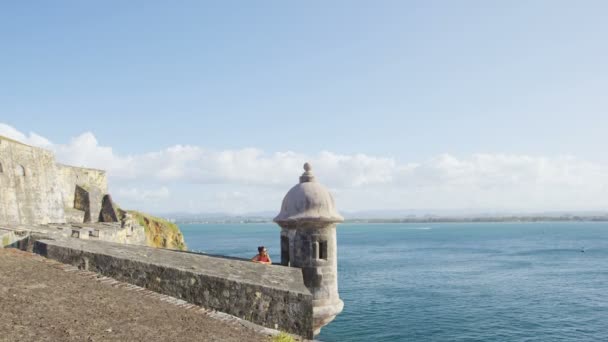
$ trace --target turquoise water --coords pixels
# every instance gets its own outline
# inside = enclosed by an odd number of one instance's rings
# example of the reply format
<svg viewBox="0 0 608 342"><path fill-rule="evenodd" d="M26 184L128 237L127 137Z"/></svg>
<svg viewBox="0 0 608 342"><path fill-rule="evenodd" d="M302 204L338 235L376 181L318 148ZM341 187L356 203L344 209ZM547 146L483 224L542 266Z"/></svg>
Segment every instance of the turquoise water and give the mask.
<svg viewBox="0 0 608 342"><path fill-rule="evenodd" d="M345 303L344 312L322 330L318 338L324 341L608 341L608 223L459 223L455 224L343 224L338 226L339 282L340 294ZM266 245L274 262L280 261L279 228L273 224L181 225L189 249L241 257L253 257L258 245Z"/></svg>

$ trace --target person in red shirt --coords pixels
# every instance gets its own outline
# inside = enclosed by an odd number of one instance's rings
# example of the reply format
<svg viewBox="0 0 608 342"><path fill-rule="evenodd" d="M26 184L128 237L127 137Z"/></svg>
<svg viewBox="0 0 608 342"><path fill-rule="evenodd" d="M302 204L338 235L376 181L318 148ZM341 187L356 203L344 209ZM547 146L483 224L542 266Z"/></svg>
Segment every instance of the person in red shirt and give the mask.
<svg viewBox="0 0 608 342"><path fill-rule="evenodd" d="M258 263L267 264L271 264L271 260L267 252L267 249L263 246L259 246L258 249L258 254L251 259L251 261Z"/></svg>

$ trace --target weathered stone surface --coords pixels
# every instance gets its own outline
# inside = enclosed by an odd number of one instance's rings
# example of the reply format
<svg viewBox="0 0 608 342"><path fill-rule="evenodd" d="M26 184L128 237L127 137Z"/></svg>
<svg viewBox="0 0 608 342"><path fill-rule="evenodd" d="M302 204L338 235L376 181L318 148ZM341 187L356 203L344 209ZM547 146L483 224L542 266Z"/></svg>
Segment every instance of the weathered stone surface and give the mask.
<svg viewBox="0 0 608 342"><path fill-rule="evenodd" d="M310 164L306 163L305 167L305 171L300 178L300 182L291 188L285 196L283 200L280 213L275 217L274 221L278 223L300 220L310 220L328 222L342 222L344 219L336 210L333 197L330 192L315 179Z"/></svg>
<svg viewBox="0 0 608 342"><path fill-rule="evenodd" d="M269 342L268 330L241 320L212 312L202 312L200 307L192 305L183 305L181 300L148 291L114 280L95 277L88 272L72 272L68 267L26 252L0 248L0 341L73 342L95 341L172 342L210 341L233 342Z"/></svg>
<svg viewBox="0 0 608 342"><path fill-rule="evenodd" d="M72 239L66 240L42 240L35 242L34 251L49 258L90 270L158 292L180 298L191 303L218 310L270 328L282 330L308 338L313 337L313 316L312 295L303 283L302 274L299 269L272 265L255 264L244 260L145 247Z"/></svg>
<svg viewBox="0 0 608 342"><path fill-rule="evenodd" d="M73 223L84 223L85 221L85 211L72 208L65 208L65 218L66 222Z"/></svg>
<svg viewBox="0 0 608 342"><path fill-rule="evenodd" d="M321 328L333 320L343 309L343 301L339 298L337 278L337 252L336 223L343 221L343 217L336 210L333 197L322 185L316 182L310 164L306 163L304 167L305 171L300 178L300 183L293 187L286 195L283 201L280 213L275 217L274 221L281 226L281 264L301 268L305 285L313 295L314 334L319 333Z"/></svg>
<svg viewBox="0 0 608 342"><path fill-rule="evenodd" d="M21 229L10 229L0 228L0 248L10 247L10 246L27 237L28 234L29 233Z"/></svg>
<svg viewBox="0 0 608 342"><path fill-rule="evenodd" d="M116 209L113 204L111 196L108 194L104 196L103 197L101 210L99 214L99 222L117 222L119 221L117 216Z"/></svg>
<svg viewBox="0 0 608 342"><path fill-rule="evenodd" d="M120 223L73 223L71 224L26 225L8 225L0 224L0 238L7 237L6 243L3 246L10 245L17 241L24 240L24 244L18 246L26 246L21 249L32 249L28 247L34 240L41 239L67 239L72 238L111 242L125 244L131 244L143 246L146 245L146 237L143 227L135 224L127 228L122 227Z"/></svg>
<svg viewBox="0 0 608 342"><path fill-rule="evenodd" d="M58 190L60 186L57 174L56 163L52 152L22 144L0 136L0 164L2 164L2 172L0 172L0 222L10 224L31 224L57 222L65 222L63 206L61 194Z"/></svg>
<svg viewBox="0 0 608 342"><path fill-rule="evenodd" d="M105 171L87 168L76 167L59 164L57 164L57 177L60 185L59 189L61 192L65 208L75 208L89 213L85 215L85 222L97 222L102 206L103 197L108 193L107 184L107 179ZM88 203L82 202L83 190L88 198Z"/></svg>
<svg viewBox="0 0 608 342"><path fill-rule="evenodd" d="M102 198L107 192L107 179L104 171L69 166L57 164L53 154L49 151L20 143L4 137L0 136L0 163L2 167L0 174L0 223L13 224L41 224L66 222L65 210L75 208L85 211L85 222L96 221L101 210ZM79 216L67 215L71 219Z"/></svg>
<svg viewBox="0 0 608 342"><path fill-rule="evenodd" d="M124 231L115 231L109 239L113 241L139 244L141 239L154 246L181 249L187 249L182 234L177 226L143 214L139 214L143 219L134 221L127 218L124 223L117 214L110 197L105 198L105 206L102 213L102 202L108 193L106 171L57 164L52 153L46 150L26 145L10 139L0 136L0 219L0 225L38 225L68 223L95 223L100 221L109 222L121 222ZM147 234L142 224L146 224Z"/></svg>

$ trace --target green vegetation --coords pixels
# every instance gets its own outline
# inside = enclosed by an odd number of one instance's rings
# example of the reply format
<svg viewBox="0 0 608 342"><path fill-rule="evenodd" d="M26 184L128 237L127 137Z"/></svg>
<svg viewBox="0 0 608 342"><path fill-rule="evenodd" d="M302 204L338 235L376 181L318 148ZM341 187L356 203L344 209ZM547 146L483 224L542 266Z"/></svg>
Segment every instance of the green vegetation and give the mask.
<svg viewBox="0 0 608 342"><path fill-rule="evenodd" d="M171 230L174 232L178 233L180 232L179 227L175 224L170 222L163 218L157 217L147 214L132 210L126 211L131 214L133 217L137 219L140 224L141 225L145 227L146 227L146 224L145 219L148 218L150 220L161 223L162 225Z"/></svg>
<svg viewBox="0 0 608 342"><path fill-rule="evenodd" d="M290 335L284 332L281 332L281 333L272 337L271 342L296 342L296 340Z"/></svg>
<svg viewBox="0 0 608 342"><path fill-rule="evenodd" d="M149 246L185 250L187 249L184 241L183 236L179 228L176 224L170 222L165 219L135 211L129 210L131 211L127 211L140 225L144 227L148 243ZM121 209L120 211L124 213Z"/></svg>
<svg viewBox="0 0 608 342"><path fill-rule="evenodd" d="M163 218L153 216L148 214L133 210L126 210L121 208L116 202L112 202L116 215L119 221L130 220L128 221L136 222L143 227L145 232L147 245L152 247L173 249L182 250L187 250L187 248L182 233L177 225L168 221Z"/></svg>

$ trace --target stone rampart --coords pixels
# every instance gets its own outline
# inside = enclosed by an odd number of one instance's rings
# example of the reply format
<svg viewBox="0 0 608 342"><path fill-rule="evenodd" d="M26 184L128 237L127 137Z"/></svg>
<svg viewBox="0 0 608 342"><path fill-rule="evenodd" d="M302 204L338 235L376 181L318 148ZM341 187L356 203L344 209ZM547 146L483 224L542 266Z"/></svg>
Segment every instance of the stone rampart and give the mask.
<svg viewBox="0 0 608 342"><path fill-rule="evenodd" d="M0 224L0 248L7 247L11 247L16 242L24 240L24 245L28 246L38 239L79 239L126 244L130 244L146 246L146 235L143 227L137 224L125 225L119 222L109 223L103 222L101 223L72 223L40 225L19 225L15 226ZM30 247L26 247L27 251L32 249Z"/></svg>
<svg viewBox="0 0 608 342"><path fill-rule="evenodd" d="M49 258L65 263L70 264L161 293L182 299L194 304L224 312L269 328L282 330L308 338L313 338L313 312L312 295L304 285L301 269L272 265L255 264L241 259L209 256L201 254L86 240L68 239L66 240L40 240L35 242L34 251Z"/></svg>
<svg viewBox="0 0 608 342"><path fill-rule="evenodd" d="M61 223L65 222L65 216L63 203L55 159L51 152L19 143L0 136L0 222L8 224L32 224Z"/></svg>
<svg viewBox="0 0 608 342"><path fill-rule="evenodd" d="M106 173L101 170L69 166L56 163L53 153L44 149L26 145L10 139L0 136L0 223L9 224L40 224L74 222L99 222L100 213L104 196L108 193Z"/></svg>

